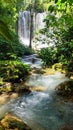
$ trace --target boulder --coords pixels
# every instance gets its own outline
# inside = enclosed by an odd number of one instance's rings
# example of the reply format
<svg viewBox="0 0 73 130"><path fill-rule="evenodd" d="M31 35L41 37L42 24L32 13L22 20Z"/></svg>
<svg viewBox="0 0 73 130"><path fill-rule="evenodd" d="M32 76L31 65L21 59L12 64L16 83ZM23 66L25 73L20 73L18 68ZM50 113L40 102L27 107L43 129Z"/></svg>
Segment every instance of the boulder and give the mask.
<svg viewBox="0 0 73 130"><path fill-rule="evenodd" d="M58 95L62 96L67 99L71 99L73 102L73 80L67 80L69 81L64 81L66 82L62 83L56 87L57 93Z"/></svg>
<svg viewBox="0 0 73 130"><path fill-rule="evenodd" d="M25 124L22 120L15 116L10 113L7 113L1 121L0 124L0 130L30 130L32 129L28 127L27 124Z"/></svg>
<svg viewBox="0 0 73 130"><path fill-rule="evenodd" d="M0 95L0 103L1 105L4 104L9 101L9 95L5 93L4 93Z"/></svg>

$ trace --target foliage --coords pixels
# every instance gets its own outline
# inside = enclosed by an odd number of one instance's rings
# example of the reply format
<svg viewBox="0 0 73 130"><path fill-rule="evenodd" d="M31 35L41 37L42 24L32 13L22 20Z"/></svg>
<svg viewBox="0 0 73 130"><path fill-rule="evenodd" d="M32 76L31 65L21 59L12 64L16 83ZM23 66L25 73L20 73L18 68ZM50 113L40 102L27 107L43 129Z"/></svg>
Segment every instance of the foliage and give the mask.
<svg viewBox="0 0 73 130"><path fill-rule="evenodd" d="M11 38L8 27L7 26L4 22L0 20L0 34L4 36L6 39L10 41L11 39Z"/></svg>
<svg viewBox="0 0 73 130"><path fill-rule="evenodd" d="M42 59L44 63L44 65L49 66L50 66L56 62L56 50L53 50L53 47L47 47L49 48L44 48L39 51L38 53L39 55Z"/></svg>
<svg viewBox="0 0 73 130"><path fill-rule="evenodd" d="M26 46L25 46L19 42L19 40L17 34L15 34L15 33L11 31L12 32L10 32L13 40L12 41L13 45L12 43L14 50L15 54L20 57L24 55L27 55L32 54L33 50Z"/></svg>
<svg viewBox="0 0 73 130"><path fill-rule="evenodd" d="M4 78L0 78L0 86L4 84L3 79Z"/></svg>
<svg viewBox="0 0 73 130"><path fill-rule="evenodd" d="M9 0L1 0L0 3L0 19L8 25L8 29L9 27L10 29L15 31L15 27L18 16L19 10L21 10L22 9L24 4L23 3L24 0L13 0L15 1Z"/></svg>
<svg viewBox="0 0 73 130"><path fill-rule="evenodd" d="M54 60L52 62L52 63L57 62L61 62L63 66L68 71L73 71L73 1L67 0L68 1L64 0L56 0L54 4L50 4L48 8L48 12L46 18L45 17L44 21L46 24L45 28L40 31L42 34L43 32L44 36L45 34L48 40L48 37L52 39L56 39L56 42L52 43L54 44L53 52L55 56L56 57L52 58L52 50L51 52L50 59ZM45 50L47 51L44 55L45 62L48 64L49 61L48 58L49 57L48 50ZM43 55L44 51L43 51L41 51ZM49 43L48 41L47 43Z"/></svg>
<svg viewBox="0 0 73 130"><path fill-rule="evenodd" d="M59 46L57 52L58 61L61 62L67 71L72 71L73 69L73 40L70 42L66 42L63 44L61 45L63 46Z"/></svg>
<svg viewBox="0 0 73 130"><path fill-rule="evenodd" d="M58 90L58 94L67 98L72 99L73 99L72 96L73 98L73 80L68 80L70 81L65 81L65 82L60 84L57 88Z"/></svg>
<svg viewBox="0 0 73 130"><path fill-rule="evenodd" d="M15 61L14 60L12 61L6 60L4 61L0 61L0 77L3 78L3 81L8 81L15 82L19 81L24 78L25 75L27 75L30 69L29 66L24 64L20 61L19 60Z"/></svg>
<svg viewBox="0 0 73 130"><path fill-rule="evenodd" d="M31 10L33 7L33 11L37 13L39 12L41 12L39 13L44 12L44 7L42 2L41 4L39 0L35 0L34 4L32 1L29 5L28 3L28 7L27 5L26 10Z"/></svg>
<svg viewBox="0 0 73 130"><path fill-rule="evenodd" d="M20 57L27 54L32 54L32 50L30 48L26 47L22 44L20 43L16 34L12 32L9 32L12 34L10 34L12 38L12 47L10 41L7 41L4 37L0 35L0 60L8 59L6 60L10 59L8 60L16 59L18 55L18 57Z"/></svg>
<svg viewBox="0 0 73 130"><path fill-rule="evenodd" d="M48 10L48 8L49 0L29 0L31 1L26 0L25 5L25 10L32 10L32 8L34 12L38 13L39 12L43 12L47 10Z"/></svg>

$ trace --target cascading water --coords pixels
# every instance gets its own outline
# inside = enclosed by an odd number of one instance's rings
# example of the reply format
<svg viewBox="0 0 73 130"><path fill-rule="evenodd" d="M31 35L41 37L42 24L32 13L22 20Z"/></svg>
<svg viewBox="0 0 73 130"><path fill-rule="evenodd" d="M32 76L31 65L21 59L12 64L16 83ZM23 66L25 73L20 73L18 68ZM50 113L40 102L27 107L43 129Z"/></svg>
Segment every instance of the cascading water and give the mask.
<svg viewBox="0 0 73 130"><path fill-rule="evenodd" d="M25 95L25 94L19 97L13 101L11 101L5 105L0 107L1 114L2 114L2 109L4 114L4 107L6 107L5 110L5 112L8 111L12 112L19 117L25 122L33 129L31 130L61 130L61 128L67 125L72 126L73 128L73 103L71 102L64 102L64 100L58 96L56 94L56 89L55 91L56 86L65 81L69 79L64 76L64 75L60 73L56 73L55 75L43 76L45 75L35 74L31 75L27 82L28 83L35 88L36 87L43 86L44 88L44 90L42 91L36 92L38 91L34 91L27 95Z"/></svg>
<svg viewBox="0 0 73 130"><path fill-rule="evenodd" d="M30 27L31 23L29 22L31 22L30 11L26 11L22 12L19 12L18 25L18 32L19 38L20 40L23 44L28 46L29 44L30 39L30 35L31 31L30 33ZM45 11L44 13L36 13L38 14L34 13L33 20L33 30L34 36L35 34L38 30L43 28L45 24L44 25L43 19L44 19L46 15Z"/></svg>
<svg viewBox="0 0 73 130"><path fill-rule="evenodd" d="M18 26L18 33L20 41L26 45L29 45L30 33L30 12L29 11L25 11L23 12L19 12Z"/></svg>
<svg viewBox="0 0 73 130"><path fill-rule="evenodd" d="M44 76L43 76L39 74L35 74L31 75L31 76L27 82L32 86L36 87L37 86L42 86L44 87L44 91L38 92L35 91L31 93L28 95L24 95L18 98L12 105L12 112L13 112L18 116L32 128L32 130L58 130L65 125L69 124L70 126L72 125L73 117L73 112L72 108L73 104L69 102L70 103L63 102L63 100L59 98L58 97L56 94L55 89L57 85L69 79L62 74L58 73L54 74L56 75Z"/></svg>

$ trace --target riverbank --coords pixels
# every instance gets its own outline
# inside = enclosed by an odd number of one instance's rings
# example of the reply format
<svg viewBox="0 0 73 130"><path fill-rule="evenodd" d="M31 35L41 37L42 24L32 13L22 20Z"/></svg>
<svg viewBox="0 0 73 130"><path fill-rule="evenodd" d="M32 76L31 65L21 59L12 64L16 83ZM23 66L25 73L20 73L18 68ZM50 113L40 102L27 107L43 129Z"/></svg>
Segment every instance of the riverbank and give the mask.
<svg viewBox="0 0 73 130"><path fill-rule="evenodd" d="M31 83L27 81L29 80L26 81L28 82L23 82L23 81L20 83L5 83L1 91L0 99L0 103L1 105L5 104L9 101L13 99L17 98L23 95L28 95L32 93L33 92L37 92L37 90L39 94L39 92L43 92L45 91L44 86L37 86L35 87L30 84ZM51 76L57 74L57 76L58 80L61 75L60 71L61 73L61 71L56 70L52 68L40 69L38 69L34 68L31 72L28 78L26 79L32 78L32 74L34 76L39 74L40 77L42 74L43 78L44 81L44 77L47 76ZM69 101L73 102L73 96L72 98L71 93L65 93L67 92L65 88L65 92L63 87L63 92L62 90L61 92L62 86L60 90L59 88L59 85L56 89L58 95L64 98L65 101ZM62 78L64 77L65 79L65 74L66 73L62 72L62 76L63 74ZM5 113L2 119L3 120L5 118L6 114ZM34 77L35 78L31 80L33 80L36 78ZM2 128L4 127L2 126L1 126ZM15 128L13 129L15 130ZM25 130L27 130L26 128ZM60 91L60 94L59 92Z"/></svg>
<svg viewBox="0 0 73 130"><path fill-rule="evenodd" d="M24 94L28 94L32 92L33 91L42 91L44 90L43 86L41 86L35 87L35 88L28 83L27 80L26 81L22 81L19 83L3 82L5 83L1 86L0 87L0 104L3 104L7 102L12 99L16 98L21 95ZM64 97L68 99L72 98L72 102L73 100L73 88L72 90L73 82L72 84L73 80L73 74L68 74L70 75L69 80L71 81L68 81L59 85L60 86L57 86L56 90L57 90L59 95ZM53 75L57 73L62 73L65 77L66 73L64 69L63 71L59 66L59 69L55 70L53 66L52 68L44 68L46 69L42 68L41 69L39 68L34 68L30 71L30 75L26 78L29 79L30 76L34 74L40 74L44 76Z"/></svg>
<svg viewBox="0 0 73 130"><path fill-rule="evenodd" d="M66 71L62 69L59 67L59 69L58 67L56 71L54 68L47 68L46 68L44 72L44 75L48 75L51 74L49 75L61 72L63 74L69 78L68 81L66 81L62 83L56 87L57 93L58 95L64 98L64 100L73 102L73 73L71 72L66 73ZM52 66L54 67L56 65Z"/></svg>

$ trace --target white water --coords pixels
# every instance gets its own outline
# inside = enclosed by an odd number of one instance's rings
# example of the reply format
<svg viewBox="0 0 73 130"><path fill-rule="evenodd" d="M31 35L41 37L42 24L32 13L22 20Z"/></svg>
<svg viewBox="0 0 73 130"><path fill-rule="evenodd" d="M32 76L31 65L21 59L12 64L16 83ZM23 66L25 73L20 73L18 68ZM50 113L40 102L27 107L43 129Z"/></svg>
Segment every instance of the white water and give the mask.
<svg viewBox="0 0 73 130"><path fill-rule="evenodd" d="M68 124L68 125L73 126L72 121L73 123L73 103L69 102L64 102L62 98L61 98L56 95L56 91L55 89L57 85L69 79L64 76L64 75L60 73L56 73L55 75L44 76L39 74L34 74L28 79L27 83L31 83L29 84L35 87L38 86L43 86L45 88L44 91L38 92L35 91L30 93L31 94L25 95L25 94L20 97L19 97L13 101L8 102L7 104L0 107L1 117L3 112L4 115L5 114L7 110L8 111L12 112L18 116L32 128L32 130L60 130L60 128ZM5 110L4 108L5 106Z"/></svg>
<svg viewBox="0 0 73 130"><path fill-rule="evenodd" d="M64 81L68 80L65 76L59 73L54 74L56 75L44 76L36 74L32 75L29 79L28 82L35 87L38 86L42 86L46 89L44 91L38 92L35 91L31 93L28 95L23 95L17 99L13 104L12 102L12 109L11 111L15 113L18 116L32 128L32 130L58 130L65 125L67 125L67 122L70 125L72 125L73 119L73 112L72 107L73 109L73 104L71 102L67 102L67 103L62 100L64 99L62 99L56 95L56 91L55 89L57 85Z"/></svg>
<svg viewBox="0 0 73 130"><path fill-rule="evenodd" d="M30 36L30 32L31 34L30 29L30 24L31 26L30 21L31 23L30 11L26 11L22 12L19 12L18 27L18 32L19 38L22 44L23 43L25 45L29 46ZM46 15L46 13L45 12L41 13L36 13L38 14L34 13L33 22L33 35L35 36L36 31L37 32L45 26L45 23L43 21ZM35 46L33 40L32 43L32 47L34 47Z"/></svg>
<svg viewBox="0 0 73 130"><path fill-rule="evenodd" d="M56 86L65 81L69 80L65 75L58 72L53 75L43 76L45 75L37 74L32 74L27 81L27 83L31 86L35 88L36 87L42 87L44 88L42 92L42 89L40 92L34 91L27 95L23 94L23 95L14 100L12 100L6 104L0 106L0 118L2 118L5 113L8 112L12 112L19 117L25 122L33 129L31 130L61 130L61 128L68 125L68 126L73 127L73 103L71 102L64 102L63 98L61 98L58 96L57 96L55 88L56 88ZM41 67L41 62L39 58L38 58L36 54L30 56L30 60L28 56L23 59L23 62L26 62L28 65L30 62L32 68L33 64L36 64L36 68L38 68L38 64ZM32 59L34 58L35 59L35 63L32 63ZM38 63L37 62L38 60Z"/></svg>
<svg viewBox="0 0 73 130"><path fill-rule="evenodd" d="M18 32L19 38L21 42L28 46L29 45L30 33L30 12L29 11L25 11L23 12L19 12L18 26Z"/></svg>
<svg viewBox="0 0 73 130"><path fill-rule="evenodd" d="M25 57L21 59L23 63L30 65L30 66L32 69L35 68L41 69L42 67L42 59L38 58L38 55L37 54L33 54L29 56L23 56Z"/></svg>

